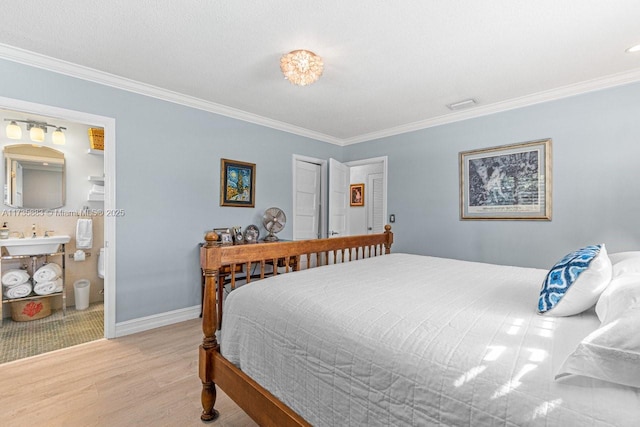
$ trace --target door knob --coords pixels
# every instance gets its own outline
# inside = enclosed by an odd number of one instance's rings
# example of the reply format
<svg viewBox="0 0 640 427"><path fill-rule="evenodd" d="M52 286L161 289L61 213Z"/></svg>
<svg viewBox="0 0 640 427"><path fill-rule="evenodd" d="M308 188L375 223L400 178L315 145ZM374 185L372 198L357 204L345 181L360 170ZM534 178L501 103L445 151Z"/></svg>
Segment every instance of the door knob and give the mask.
<svg viewBox="0 0 640 427"><path fill-rule="evenodd" d="M340 233L333 231L332 231L331 230L330 235L336 235Z"/></svg>

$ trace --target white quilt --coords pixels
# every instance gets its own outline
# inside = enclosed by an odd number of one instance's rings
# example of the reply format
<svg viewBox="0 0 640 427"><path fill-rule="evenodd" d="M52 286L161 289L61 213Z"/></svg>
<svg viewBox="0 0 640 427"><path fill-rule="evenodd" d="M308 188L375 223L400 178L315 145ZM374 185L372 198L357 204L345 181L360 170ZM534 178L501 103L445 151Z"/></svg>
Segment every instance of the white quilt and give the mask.
<svg viewBox="0 0 640 427"><path fill-rule="evenodd" d="M315 426L527 426L640 426L640 390L578 376L556 381L552 379L565 358L581 340L600 324L593 312L561 319L537 315L537 299L546 271L404 254L390 255L281 275L241 287L227 296L220 340L222 354Z"/></svg>

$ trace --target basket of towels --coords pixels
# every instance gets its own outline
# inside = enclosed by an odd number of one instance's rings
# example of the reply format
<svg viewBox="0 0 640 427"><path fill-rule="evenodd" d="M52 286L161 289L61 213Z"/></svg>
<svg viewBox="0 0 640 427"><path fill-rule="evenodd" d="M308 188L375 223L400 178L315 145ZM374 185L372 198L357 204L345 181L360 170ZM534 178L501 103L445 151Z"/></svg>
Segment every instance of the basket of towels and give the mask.
<svg viewBox="0 0 640 427"><path fill-rule="evenodd" d="M19 299L36 295L44 296L56 293L62 292L63 288L62 269L58 264L52 263L48 263L37 269L32 278L26 270L20 269L11 269L3 273L1 278L3 294L8 299L17 301L11 301L11 307L12 319L15 321L27 321L34 320L49 316L51 312L50 302L48 298L19 300Z"/></svg>

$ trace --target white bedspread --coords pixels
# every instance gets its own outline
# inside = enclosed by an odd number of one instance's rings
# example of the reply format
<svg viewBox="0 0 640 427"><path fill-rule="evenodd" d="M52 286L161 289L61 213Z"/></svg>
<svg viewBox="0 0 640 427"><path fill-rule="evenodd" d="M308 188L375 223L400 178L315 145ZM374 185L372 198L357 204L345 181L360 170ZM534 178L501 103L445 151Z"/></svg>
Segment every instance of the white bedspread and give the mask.
<svg viewBox="0 0 640 427"><path fill-rule="evenodd" d="M543 317L536 313L537 299L546 270L501 266L405 254L391 255L287 274L243 286L227 296L221 334L221 353L315 426L424 426L439 425L462 426L638 426L640 418L640 390L577 376L554 382L555 371L583 337L600 325L593 312L566 318Z"/></svg>

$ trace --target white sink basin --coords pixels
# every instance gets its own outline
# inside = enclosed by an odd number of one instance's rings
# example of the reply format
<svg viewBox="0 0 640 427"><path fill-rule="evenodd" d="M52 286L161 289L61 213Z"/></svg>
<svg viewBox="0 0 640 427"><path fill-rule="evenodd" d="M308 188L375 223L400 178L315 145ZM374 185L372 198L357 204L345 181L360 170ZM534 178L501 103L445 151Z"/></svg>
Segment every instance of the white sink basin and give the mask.
<svg viewBox="0 0 640 427"><path fill-rule="evenodd" d="M27 237L23 238L12 238L0 240L0 246L5 247L9 255L28 255L49 254L58 252L61 244L67 244L70 240L70 236L66 235L55 235L57 236L31 238Z"/></svg>

